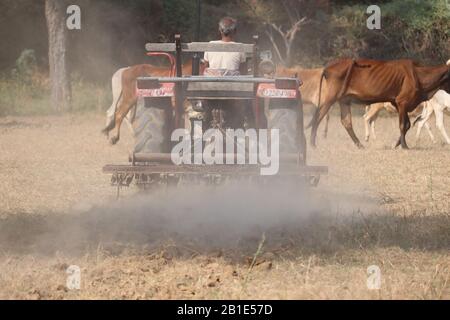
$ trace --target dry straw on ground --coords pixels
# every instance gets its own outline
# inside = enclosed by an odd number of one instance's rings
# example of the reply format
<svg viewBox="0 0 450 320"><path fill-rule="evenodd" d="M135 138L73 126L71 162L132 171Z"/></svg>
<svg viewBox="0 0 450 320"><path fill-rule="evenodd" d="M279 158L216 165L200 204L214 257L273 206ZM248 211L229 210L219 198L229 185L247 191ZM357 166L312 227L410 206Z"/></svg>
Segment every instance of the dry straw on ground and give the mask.
<svg viewBox="0 0 450 320"><path fill-rule="evenodd" d="M330 175L322 179L319 187L311 191L298 190L245 192L231 188L218 193L210 190L186 190L189 196L177 201L179 189L152 195L136 195L136 188L124 189L122 201L116 202L108 178L100 171L104 164L126 161L130 138L126 133L118 146L111 147L99 132L105 120L97 115L30 118L3 118L0 122L0 298L39 299L119 298L127 299L222 298L246 298L291 299L295 298L342 299L450 299L450 148L431 144L425 134L417 147L412 133L407 138L412 150L391 150L390 146L398 135L397 121L392 117L378 120L378 140L370 142L365 150L356 149L337 119L332 117L328 140L320 139L318 149L310 151L310 163L329 165ZM81 290L66 289L66 270L71 264L81 267ZM368 290L366 268L371 265L379 265L382 275L381 290ZM355 118L356 133L362 138L363 126L361 118ZM205 192L213 199L203 203Z"/></svg>

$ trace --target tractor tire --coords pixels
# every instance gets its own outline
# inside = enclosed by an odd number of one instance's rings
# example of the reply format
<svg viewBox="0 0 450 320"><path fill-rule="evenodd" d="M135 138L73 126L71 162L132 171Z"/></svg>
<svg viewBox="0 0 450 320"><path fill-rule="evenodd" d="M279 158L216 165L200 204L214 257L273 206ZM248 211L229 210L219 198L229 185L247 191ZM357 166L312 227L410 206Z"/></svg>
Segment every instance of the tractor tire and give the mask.
<svg viewBox="0 0 450 320"><path fill-rule="evenodd" d="M268 129L279 129L279 150L280 154L285 153L298 153L299 151L298 133L297 118L298 114L296 109L289 106L283 107L281 104L284 102L276 103L271 102L266 111Z"/></svg>
<svg viewBox="0 0 450 320"><path fill-rule="evenodd" d="M149 101L145 101L145 99L141 98L137 101L135 115L131 123L132 130L134 138L134 153L162 153L165 151L166 139L166 114L165 101L153 99Z"/></svg>

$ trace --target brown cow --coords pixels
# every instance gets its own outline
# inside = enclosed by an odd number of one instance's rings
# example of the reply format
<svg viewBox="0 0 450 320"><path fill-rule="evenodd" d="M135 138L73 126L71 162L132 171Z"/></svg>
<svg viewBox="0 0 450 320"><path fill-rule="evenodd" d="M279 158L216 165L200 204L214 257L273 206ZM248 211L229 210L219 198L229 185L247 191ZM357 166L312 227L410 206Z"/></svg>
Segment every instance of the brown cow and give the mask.
<svg viewBox="0 0 450 320"><path fill-rule="evenodd" d="M124 70L122 74L122 87L121 98L115 111L114 121L113 121L101 131L105 134L108 135L111 130L116 129L116 132L110 140L111 144L116 144L120 138L120 129L122 122L130 110L137 102L136 88L137 78L147 76L161 77L170 76L171 72L170 67L159 67L148 64L143 64L139 65L133 66ZM192 74L192 63L188 63L183 66L183 74L188 75Z"/></svg>
<svg viewBox="0 0 450 320"><path fill-rule="evenodd" d="M292 76L297 74L303 83L301 88L302 100L317 107L318 105L320 83L324 68L303 69L299 67L289 68L277 67L277 76ZM350 103L346 101L339 101L339 104L341 116L341 122L344 127L358 148L363 148L363 147L353 130L352 124L351 109ZM327 133L329 119L329 115L327 112L326 124L324 131L324 137L326 137ZM326 90L325 86L322 85L322 92Z"/></svg>
<svg viewBox="0 0 450 320"><path fill-rule="evenodd" d="M339 59L328 66L324 69L321 79L320 92L324 83L326 89L323 96L323 103L320 102L322 91L319 95L319 108L312 119L311 145L315 146L318 125L328 112L332 105L338 101L344 101L349 104L352 98L366 103L391 102L399 112L399 119L400 135L396 147L401 144L402 148L408 148L406 143L405 136L410 126L409 118L407 113L415 109L419 103L428 100L440 89L450 92L450 66L444 65L429 67L421 66L409 59L386 61L363 59Z"/></svg>

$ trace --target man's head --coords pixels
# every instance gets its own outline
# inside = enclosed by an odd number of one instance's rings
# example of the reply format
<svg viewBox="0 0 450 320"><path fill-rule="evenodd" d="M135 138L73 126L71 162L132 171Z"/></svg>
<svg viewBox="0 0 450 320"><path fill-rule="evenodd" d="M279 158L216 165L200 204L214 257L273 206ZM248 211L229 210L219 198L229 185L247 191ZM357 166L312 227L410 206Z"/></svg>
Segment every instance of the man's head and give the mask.
<svg viewBox="0 0 450 320"><path fill-rule="evenodd" d="M219 31L222 37L227 37L232 38L236 34L237 28L237 20L233 18L229 17L225 17L224 19L223 17L219 23Z"/></svg>

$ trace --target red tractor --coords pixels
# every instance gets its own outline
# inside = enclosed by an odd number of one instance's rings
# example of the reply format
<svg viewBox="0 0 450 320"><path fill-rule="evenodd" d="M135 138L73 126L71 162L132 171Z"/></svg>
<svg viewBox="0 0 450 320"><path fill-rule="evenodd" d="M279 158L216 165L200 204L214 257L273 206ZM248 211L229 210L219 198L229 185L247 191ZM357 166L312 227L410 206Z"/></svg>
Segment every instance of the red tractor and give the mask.
<svg viewBox="0 0 450 320"><path fill-rule="evenodd" d="M229 44L202 42L182 43L180 36L176 34L174 43L150 43L145 46L149 55L162 53L170 58L173 69L172 77L146 77L138 78L136 91L139 97L133 124L135 139L135 147L129 158L129 163L121 165L107 165L102 169L106 173L112 175L112 184L118 187L129 186L133 180L143 188L164 183L178 183L181 179L198 178L213 182L223 181L222 177L249 177L260 179L271 179L278 177L293 179L315 186L319 182L320 174L327 174L327 167L307 165L307 153L301 95L301 81L297 77L287 78L271 78L261 77L258 72L260 61L256 36L254 44L245 44L237 43ZM184 129L190 141L199 143L199 150L204 150L208 142L196 135L196 128L204 132L214 128L226 136L230 129L244 133L243 146L224 151L212 153L215 159L224 159L213 164L199 160L193 146L190 154L174 155L174 147L180 141L172 141L174 129ZM228 76L211 76L199 75L198 55L205 51L214 52L244 52L247 57L248 75ZM277 145L279 168L274 175L261 175L261 170L266 164L248 161L252 156L248 143L249 135L245 135L249 129L258 132L270 132L277 130ZM182 59L184 54L193 55L193 75L182 75ZM273 142L269 136L270 152L274 153ZM173 158L184 159L183 164Z"/></svg>

